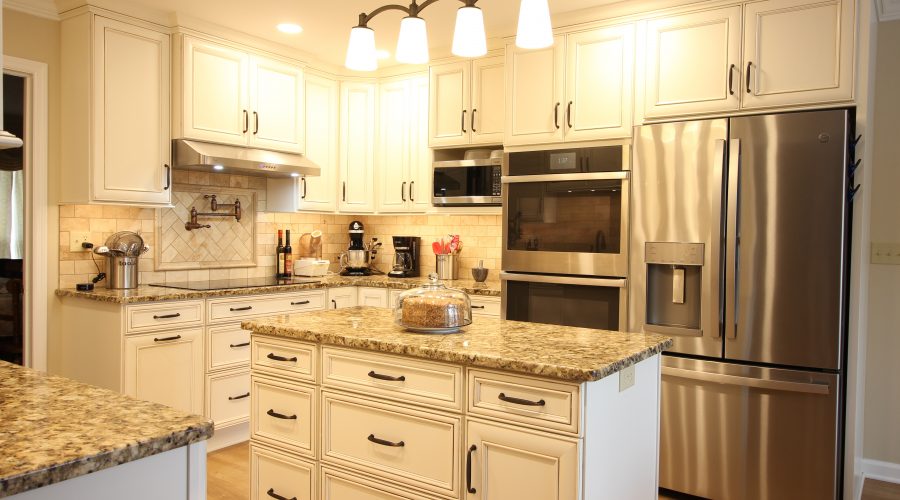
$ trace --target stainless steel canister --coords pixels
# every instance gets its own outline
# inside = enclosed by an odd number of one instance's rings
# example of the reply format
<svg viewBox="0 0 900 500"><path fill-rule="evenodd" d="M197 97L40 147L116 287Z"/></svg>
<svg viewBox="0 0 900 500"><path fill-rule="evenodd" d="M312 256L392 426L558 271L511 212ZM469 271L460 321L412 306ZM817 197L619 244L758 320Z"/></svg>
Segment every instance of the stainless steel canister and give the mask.
<svg viewBox="0 0 900 500"><path fill-rule="evenodd" d="M458 275L459 262L456 254L440 254L436 255L436 272L440 280L457 279Z"/></svg>
<svg viewBox="0 0 900 500"><path fill-rule="evenodd" d="M107 254L107 288L114 289L131 289L138 287L139 265L139 257L133 256L114 256Z"/></svg>

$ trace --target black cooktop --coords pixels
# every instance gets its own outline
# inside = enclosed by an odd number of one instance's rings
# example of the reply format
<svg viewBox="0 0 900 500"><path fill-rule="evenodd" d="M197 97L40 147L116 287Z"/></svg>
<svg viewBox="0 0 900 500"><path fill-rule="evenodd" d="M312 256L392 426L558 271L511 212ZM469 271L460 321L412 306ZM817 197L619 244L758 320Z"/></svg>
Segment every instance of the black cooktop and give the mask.
<svg viewBox="0 0 900 500"><path fill-rule="evenodd" d="M266 277L264 278L252 278L204 281L173 283L152 283L147 286L197 291L202 291L264 287L277 286L286 286L299 284L318 283L323 280L316 278L296 278L279 279L272 277Z"/></svg>

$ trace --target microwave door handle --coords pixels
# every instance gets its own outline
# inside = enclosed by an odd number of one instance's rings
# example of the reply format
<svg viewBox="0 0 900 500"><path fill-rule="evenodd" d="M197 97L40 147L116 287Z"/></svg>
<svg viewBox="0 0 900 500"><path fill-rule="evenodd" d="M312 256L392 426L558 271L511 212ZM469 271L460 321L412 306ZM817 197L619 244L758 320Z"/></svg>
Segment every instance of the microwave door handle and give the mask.
<svg viewBox="0 0 900 500"><path fill-rule="evenodd" d="M731 139L729 143L727 208L726 219L726 237L725 286L725 324L724 332L726 339L736 339L738 316L737 306L738 274L738 265L740 241L739 227L740 179L740 148L741 144L739 139Z"/></svg>
<svg viewBox="0 0 900 500"><path fill-rule="evenodd" d="M618 279L598 278L587 278L563 276L534 275L530 274L523 274L507 272L500 272L500 280L512 281L529 282L554 284L571 285L581 285L614 288L625 288L627 283L625 278Z"/></svg>

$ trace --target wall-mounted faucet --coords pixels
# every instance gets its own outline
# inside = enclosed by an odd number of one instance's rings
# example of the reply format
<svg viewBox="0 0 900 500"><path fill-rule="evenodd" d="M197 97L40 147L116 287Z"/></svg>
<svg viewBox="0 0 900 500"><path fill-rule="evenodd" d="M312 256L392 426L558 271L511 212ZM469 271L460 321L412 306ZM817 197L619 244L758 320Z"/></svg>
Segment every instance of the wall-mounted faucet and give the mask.
<svg viewBox="0 0 900 500"><path fill-rule="evenodd" d="M204 199L210 199L210 205L213 212L202 213L197 211L195 207L192 207L190 213L190 221L185 224L185 229L189 231L202 228L211 228L210 224L201 224L197 221L199 216L234 217L236 221L240 221L242 216L242 210L240 200L236 199L233 204L222 204L233 209L232 213L219 213L218 210L220 205L217 200L217 195L204 195Z"/></svg>

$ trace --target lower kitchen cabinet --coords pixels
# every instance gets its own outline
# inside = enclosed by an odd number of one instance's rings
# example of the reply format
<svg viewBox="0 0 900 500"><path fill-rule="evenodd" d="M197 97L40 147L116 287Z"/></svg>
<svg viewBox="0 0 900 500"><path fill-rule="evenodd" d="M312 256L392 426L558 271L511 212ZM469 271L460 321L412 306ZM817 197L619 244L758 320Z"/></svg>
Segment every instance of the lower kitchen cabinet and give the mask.
<svg viewBox="0 0 900 500"><path fill-rule="evenodd" d="M251 413L252 417L251 438L257 441L265 441L287 448L294 453L315 457L316 451L317 392L314 388L299 384L289 383L275 379L254 375L251 380Z"/></svg>
<svg viewBox="0 0 900 500"><path fill-rule="evenodd" d="M195 414L203 413L204 402L203 379L204 370L203 343L203 329L198 329L169 331L125 337L124 348L124 393L137 398L156 402Z"/></svg>
<svg viewBox="0 0 900 500"><path fill-rule="evenodd" d="M251 500L265 500L281 498L295 500L316 500L316 465L305 460L267 448L256 443L251 443L250 447L251 491Z"/></svg>
<svg viewBox="0 0 900 500"><path fill-rule="evenodd" d="M320 481L321 489L320 500L430 500L437 497L428 496L421 493L408 491L398 487L395 483L387 484L328 467L321 467Z"/></svg>
<svg viewBox="0 0 900 500"><path fill-rule="evenodd" d="M249 421L250 397L250 372L245 368L236 370L211 374L206 377L206 414L215 423L216 429L242 423Z"/></svg>
<svg viewBox="0 0 900 500"><path fill-rule="evenodd" d="M384 288L366 287L359 287L358 292L357 305L362 306L366 306L386 308L389 307L389 296L388 289Z"/></svg>
<svg viewBox="0 0 900 500"><path fill-rule="evenodd" d="M339 309L356 306L357 302L357 287L339 287L328 289L328 294L326 308L331 309Z"/></svg>

